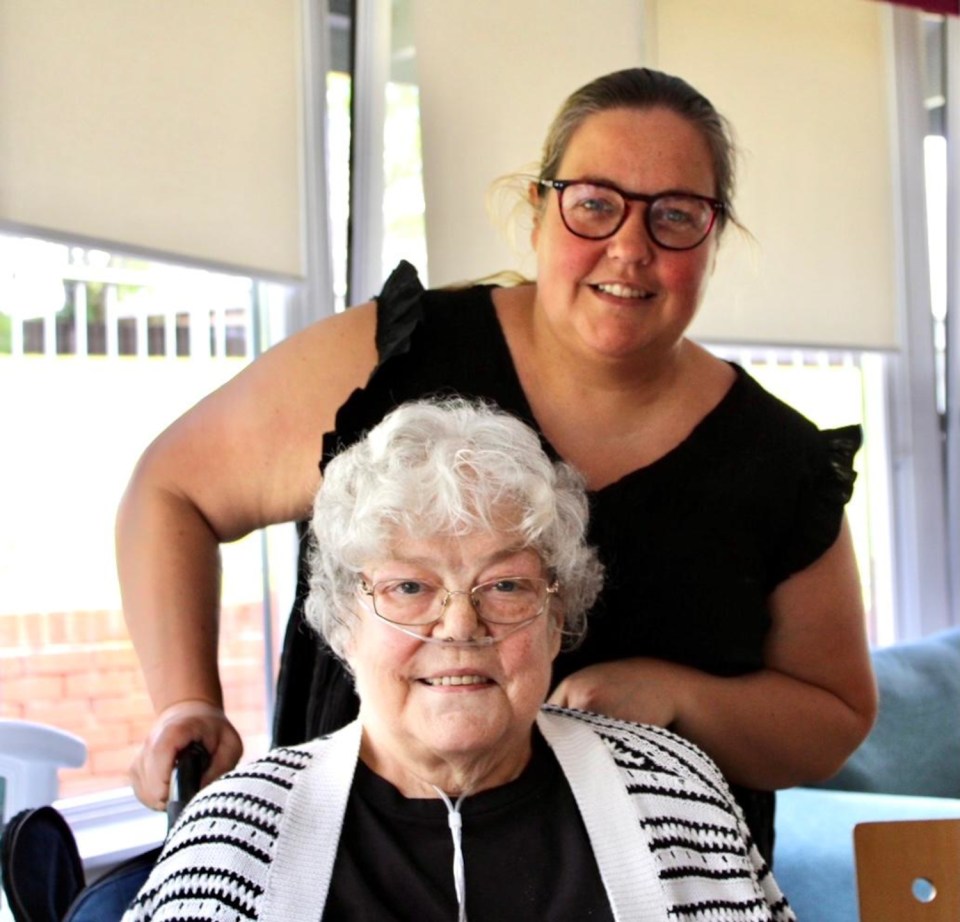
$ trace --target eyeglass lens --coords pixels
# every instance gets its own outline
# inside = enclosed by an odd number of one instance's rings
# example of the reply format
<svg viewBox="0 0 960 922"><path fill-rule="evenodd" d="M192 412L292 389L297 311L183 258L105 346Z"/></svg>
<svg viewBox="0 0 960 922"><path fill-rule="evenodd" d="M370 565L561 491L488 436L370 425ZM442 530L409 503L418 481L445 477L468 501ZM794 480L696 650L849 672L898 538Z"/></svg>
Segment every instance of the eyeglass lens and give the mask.
<svg viewBox="0 0 960 922"><path fill-rule="evenodd" d="M465 593L420 580L398 579L377 582L371 590L375 612L386 620L405 625L428 624L438 620L454 595ZM516 623L536 616L543 608L551 588L547 580L541 578L509 577L478 584L469 591L470 600L479 616L487 621L504 624Z"/></svg>
<svg viewBox="0 0 960 922"><path fill-rule="evenodd" d="M646 206L645 224L653 240L662 247L669 249L690 249L700 244L710 232L715 219L715 212L709 201L690 195L671 193L654 197ZM624 222L628 208L627 199L616 189L585 183L572 183L559 190L561 215L567 228L576 235L591 239L602 239L615 233Z"/></svg>

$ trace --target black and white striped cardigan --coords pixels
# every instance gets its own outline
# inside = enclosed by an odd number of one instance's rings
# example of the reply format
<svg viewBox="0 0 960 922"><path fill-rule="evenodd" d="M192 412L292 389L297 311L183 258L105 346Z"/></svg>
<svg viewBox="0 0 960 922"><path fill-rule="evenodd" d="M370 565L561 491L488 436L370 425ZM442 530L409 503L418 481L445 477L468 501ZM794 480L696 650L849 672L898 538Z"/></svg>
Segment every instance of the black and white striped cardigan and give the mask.
<svg viewBox="0 0 960 922"><path fill-rule="evenodd" d="M716 765L695 746L667 730L546 706L538 716L538 726L560 763L582 814L615 920L622 922L689 920L743 922L796 919L752 841L742 815ZM214 782L192 801L173 831L151 876L125 915L124 922L172 920L255 919L289 922L321 919L359 749L361 729L357 721L336 733L301 746L278 749Z"/></svg>

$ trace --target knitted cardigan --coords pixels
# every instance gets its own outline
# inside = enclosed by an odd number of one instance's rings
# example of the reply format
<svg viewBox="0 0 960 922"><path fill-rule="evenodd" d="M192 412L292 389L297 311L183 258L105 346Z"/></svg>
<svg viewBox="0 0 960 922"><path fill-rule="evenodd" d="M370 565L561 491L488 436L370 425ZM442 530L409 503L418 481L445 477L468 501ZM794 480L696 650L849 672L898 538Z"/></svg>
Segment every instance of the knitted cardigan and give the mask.
<svg viewBox="0 0 960 922"><path fill-rule="evenodd" d="M796 918L749 836L745 822L718 768L694 745L667 730L546 706L538 717L538 726L564 772L584 821L614 918L619 922L691 920L734 922L788 921ZM124 922L155 920L263 919L272 922L321 919L360 746L361 725L355 722L335 733L300 746L279 749L223 777L200 793L185 809L149 878L124 916Z"/></svg>

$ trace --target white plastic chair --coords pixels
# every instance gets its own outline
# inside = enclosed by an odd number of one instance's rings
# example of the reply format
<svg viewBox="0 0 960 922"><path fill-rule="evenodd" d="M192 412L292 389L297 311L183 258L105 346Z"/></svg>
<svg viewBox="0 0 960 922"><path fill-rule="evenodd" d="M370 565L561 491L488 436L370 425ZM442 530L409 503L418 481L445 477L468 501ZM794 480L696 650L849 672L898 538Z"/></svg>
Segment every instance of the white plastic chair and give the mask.
<svg viewBox="0 0 960 922"><path fill-rule="evenodd" d="M57 799L59 788L57 772L60 767L80 767L86 762L88 748L82 739L57 727L21 720L0 720L0 818L2 827L13 815L24 809L49 804Z"/></svg>

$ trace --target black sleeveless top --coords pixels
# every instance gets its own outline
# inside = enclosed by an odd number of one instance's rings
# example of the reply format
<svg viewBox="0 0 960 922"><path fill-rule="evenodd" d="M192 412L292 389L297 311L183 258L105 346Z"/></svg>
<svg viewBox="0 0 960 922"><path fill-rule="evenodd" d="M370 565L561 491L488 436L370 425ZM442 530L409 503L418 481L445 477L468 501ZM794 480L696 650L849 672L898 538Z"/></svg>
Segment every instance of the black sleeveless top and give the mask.
<svg viewBox="0 0 960 922"><path fill-rule="evenodd" d="M763 645L770 626L768 598L778 584L815 561L836 540L855 477L851 462L862 441L859 426L824 431L772 395L735 365L737 377L727 394L682 443L658 460L591 494L589 540L598 550L607 574L602 595L589 617L586 639L578 649L560 654L555 663L555 682L586 665L634 656L663 658L721 676L743 675L763 667ZM522 389L486 285L457 290L424 291L412 266L401 262L378 297L378 365L364 388L356 390L338 411L335 432L325 434L321 467L341 449L353 443L399 403L432 395L454 394L491 400L540 431ZM299 593L288 627L281 667L275 723L275 744L293 744L339 727L357 714L350 677L303 623ZM773 794L733 787L763 855L772 856ZM554 458L559 454L544 440L545 449Z"/></svg>

